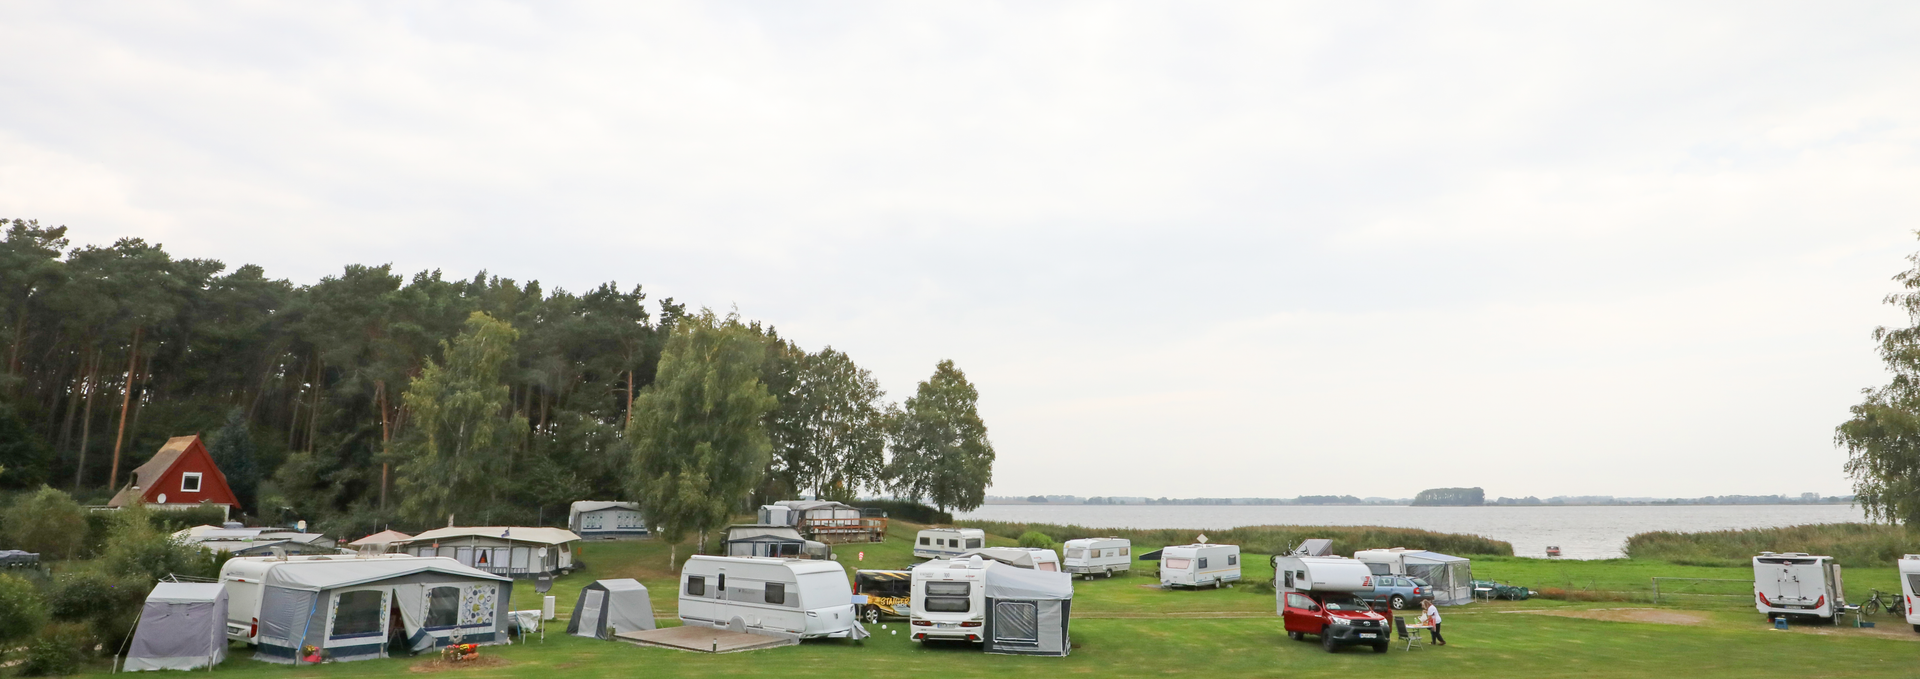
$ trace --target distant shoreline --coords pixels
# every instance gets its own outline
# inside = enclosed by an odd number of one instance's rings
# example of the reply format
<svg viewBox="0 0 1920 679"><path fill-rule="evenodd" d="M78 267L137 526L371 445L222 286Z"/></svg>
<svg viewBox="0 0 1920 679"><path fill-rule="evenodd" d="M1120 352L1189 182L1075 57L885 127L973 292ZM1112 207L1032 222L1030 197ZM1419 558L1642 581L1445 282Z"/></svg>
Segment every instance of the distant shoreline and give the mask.
<svg viewBox="0 0 1920 679"><path fill-rule="evenodd" d="M1565 503L1509 504L1488 503L1477 505L1415 505L1410 502L1314 503L1275 502L1271 503L1215 503L1193 502L1109 503L1037 502L1019 501L986 501L981 506L1027 506L1040 507L1051 506L1074 507L1339 507L1476 507L1531 508L1613 506L1626 507L1638 506L1657 507L1684 506L1845 506L1855 504L1851 499L1840 500L1812 502L1698 502L1676 501L1590 503Z"/></svg>

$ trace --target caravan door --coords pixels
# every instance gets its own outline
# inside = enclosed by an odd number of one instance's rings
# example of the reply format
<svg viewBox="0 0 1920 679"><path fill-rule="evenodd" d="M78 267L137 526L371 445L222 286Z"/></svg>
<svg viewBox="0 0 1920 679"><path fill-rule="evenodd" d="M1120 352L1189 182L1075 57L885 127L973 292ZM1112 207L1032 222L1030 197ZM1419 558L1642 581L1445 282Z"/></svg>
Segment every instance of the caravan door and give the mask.
<svg viewBox="0 0 1920 679"><path fill-rule="evenodd" d="M715 621L720 624L731 627L731 622L733 618L733 608L729 601L729 595L727 587L727 568L721 566L718 570L716 588L716 610Z"/></svg>

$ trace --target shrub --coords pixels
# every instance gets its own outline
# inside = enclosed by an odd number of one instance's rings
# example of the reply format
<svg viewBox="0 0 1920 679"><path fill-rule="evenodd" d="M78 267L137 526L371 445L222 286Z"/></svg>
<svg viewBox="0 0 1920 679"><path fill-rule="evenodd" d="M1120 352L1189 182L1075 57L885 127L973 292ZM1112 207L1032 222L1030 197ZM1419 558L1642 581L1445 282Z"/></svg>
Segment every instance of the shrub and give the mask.
<svg viewBox="0 0 1920 679"><path fill-rule="evenodd" d="M57 579L48 599L48 609L54 619L61 622L84 624L101 643L116 648L137 619L146 595L152 588L151 581L113 577L101 572L89 570L64 574Z"/></svg>
<svg viewBox="0 0 1920 679"><path fill-rule="evenodd" d="M13 548L42 554L45 558L71 558L80 555L88 533L87 512L66 493L42 485L39 491L22 498L7 510L5 518L5 535Z"/></svg>
<svg viewBox="0 0 1920 679"><path fill-rule="evenodd" d="M1020 535L1018 539L1018 546L1025 548L1036 548L1053 549L1055 544L1053 540L1046 534L1036 531L1030 531Z"/></svg>
<svg viewBox="0 0 1920 679"><path fill-rule="evenodd" d="M25 579L11 574L0 574L0 642L9 642L29 636L46 622L47 614L46 607L34 585Z"/></svg>
<svg viewBox="0 0 1920 679"><path fill-rule="evenodd" d="M886 512L889 518L922 524L953 524L952 514L920 503L904 500L862 500L847 503L854 507L880 509Z"/></svg>
<svg viewBox="0 0 1920 679"><path fill-rule="evenodd" d="M1832 556L1846 567L1883 567L1900 559L1903 554L1915 551L1912 547L1920 538L1920 532L1896 525L1853 523L1837 523L1691 533L1661 531L1637 534L1628 539L1625 552L1633 559L1655 559L1697 565L1747 565L1760 551L1802 552Z"/></svg>
<svg viewBox="0 0 1920 679"><path fill-rule="evenodd" d="M146 582L155 582L170 574L187 575L204 578L218 578L218 568L226 559L207 550L174 541L170 534L156 527L151 515L155 513L137 505L118 510L100 561L109 575L142 579Z"/></svg>
<svg viewBox="0 0 1920 679"><path fill-rule="evenodd" d="M27 648L26 656L20 667L19 676L57 676L73 674L79 670L94 640L84 624L54 624L44 627Z"/></svg>

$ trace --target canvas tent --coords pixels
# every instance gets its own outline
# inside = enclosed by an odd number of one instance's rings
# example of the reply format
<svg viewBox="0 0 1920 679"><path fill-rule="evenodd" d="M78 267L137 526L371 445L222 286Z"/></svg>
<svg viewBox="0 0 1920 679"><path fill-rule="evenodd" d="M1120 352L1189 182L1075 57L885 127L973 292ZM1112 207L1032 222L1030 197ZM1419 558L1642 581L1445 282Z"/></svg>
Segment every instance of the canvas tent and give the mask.
<svg viewBox="0 0 1920 679"><path fill-rule="evenodd" d="M987 567L984 580L985 615L984 628L984 649L986 653L1055 656L1067 656L1070 651L1069 622L1073 587L1071 574L1011 567L995 564Z"/></svg>
<svg viewBox="0 0 1920 679"><path fill-rule="evenodd" d="M1423 578L1432 586L1434 602L1440 605L1454 605L1470 603L1472 599L1472 576L1469 559L1427 551L1405 552L1402 557L1407 575L1411 577Z"/></svg>
<svg viewBox="0 0 1920 679"><path fill-rule="evenodd" d="M511 579L463 566L451 559L400 557L276 562L261 582L257 660L285 663L300 662L300 649L312 644L335 662L386 657L389 637L404 636L413 652L454 643L492 644L507 641ZM390 612L397 609L403 630L389 630Z"/></svg>
<svg viewBox="0 0 1920 679"><path fill-rule="evenodd" d="M529 579L544 573L569 573L579 566L573 559L573 549L580 536L568 530L548 527L492 527L450 527L426 531L410 539L393 543L400 551L419 556L437 556L455 558L459 563L487 572Z"/></svg>
<svg viewBox="0 0 1920 679"><path fill-rule="evenodd" d="M226 627L228 612L228 596L224 587L217 583L185 583L163 582L158 584L145 600L124 667L128 671L157 670L188 670L215 665L225 660L227 646Z"/></svg>
<svg viewBox="0 0 1920 679"><path fill-rule="evenodd" d="M583 588L566 630L570 635L610 640L613 634L624 632L655 629L656 625L647 588L633 579L608 579L595 581Z"/></svg>
<svg viewBox="0 0 1920 679"><path fill-rule="evenodd" d="M350 542L349 546L356 548L383 552L392 549L395 544L409 540L413 537L400 531L384 530Z"/></svg>

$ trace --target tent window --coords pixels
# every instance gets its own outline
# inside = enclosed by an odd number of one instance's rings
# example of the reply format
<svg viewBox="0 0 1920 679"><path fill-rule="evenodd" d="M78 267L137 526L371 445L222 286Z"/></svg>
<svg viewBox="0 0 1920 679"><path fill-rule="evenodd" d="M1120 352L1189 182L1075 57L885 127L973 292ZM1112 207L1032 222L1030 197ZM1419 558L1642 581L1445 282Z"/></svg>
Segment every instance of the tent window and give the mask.
<svg viewBox="0 0 1920 679"><path fill-rule="evenodd" d="M767 583L764 596L765 603L771 604L784 605L786 597L783 583Z"/></svg>
<svg viewBox="0 0 1920 679"><path fill-rule="evenodd" d="M385 601L384 592L376 590L362 590L341 593L337 595L330 638L339 638L380 633L384 615L383 605Z"/></svg>
<svg viewBox="0 0 1920 679"><path fill-rule="evenodd" d="M430 628L451 627L457 625L461 598L460 589L454 585L429 589L427 593L427 613L424 626Z"/></svg>
<svg viewBox="0 0 1920 679"><path fill-rule="evenodd" d="M994 641L1037 644L1039 640L1039 625L1037 604L1030 602L1018 602L1000 601L994 605Z"/></svg>
<svg viewBox="0 0 1920 679"><path fill-rule="evenodd" d="M972 549L973 548L981 548L983 545L983 540L979 538L968 538L966 541L966 548Z"/></svg>
<svg viewBox="0 0 1920 679"><path fill-rule="evenodd" d="M686 589L686 593L691 596L705 596L705 584L703 576L689 576L687 580Z"/></svg>
<svg viewBox="0 0 1920 679"><path fill-rule="evenodd" d="M182 476L181 492L199 492L201 489L202 473L196 472L185 472Z"/></svg>

